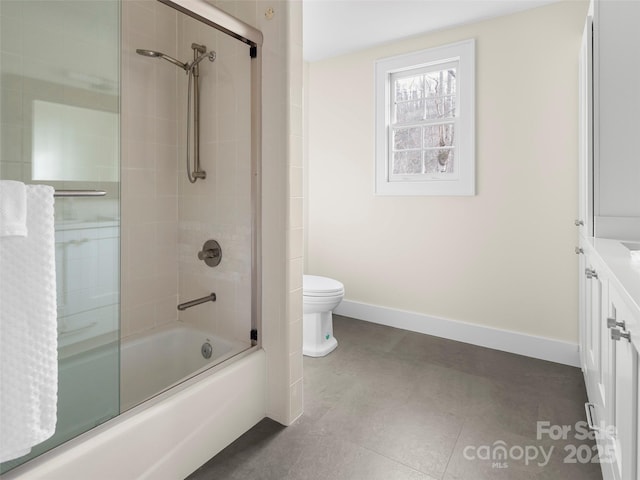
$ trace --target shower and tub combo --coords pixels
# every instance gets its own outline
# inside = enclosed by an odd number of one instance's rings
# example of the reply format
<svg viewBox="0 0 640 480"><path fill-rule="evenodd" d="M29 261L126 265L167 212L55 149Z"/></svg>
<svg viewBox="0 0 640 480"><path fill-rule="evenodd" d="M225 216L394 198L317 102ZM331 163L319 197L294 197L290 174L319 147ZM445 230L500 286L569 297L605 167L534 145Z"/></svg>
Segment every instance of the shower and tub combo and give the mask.
<svg viewBox="0 0 640 480"><path fill-rule="evenodd" d="M101 61L78 66L72 51L59 63L31 78L2 63L3 85L27 85L19 91L23 104L34 104L32 118L15 117L15 122L33 121L22 128L21 144L32 145L35 165L39 131L62 135L73 131L66 144L75 143L84 156L75 160L64 150L58 161L50 150L47 162L59 162L53 175L21 178L25 183L44 182L71 195L56 198L56 276L58 280L58 425L52 438L33 448L31 454L0 464L1 478L183 478L266 415L265 353L261 348L261 129L262 33L201 0L161 0L157 2L93 2L77 13L81 35L98 18L106 22L102 34L112 34L111 42L102 41ZM73 36L73 25L52 10L48 27ZM26 7L21 19L24 32L38 24L29 15L40 18L47 13ZM152 22L139 33L132 21L125 22L120 50L120 15ZM84 197L73 192L103 190L103 198ZM57 9L57 2L41 2L39 9ZM0 1L0 16L11 14ZM13 120L3 104L3 119ZM179 61L191 54L192 61Z"/></svg>

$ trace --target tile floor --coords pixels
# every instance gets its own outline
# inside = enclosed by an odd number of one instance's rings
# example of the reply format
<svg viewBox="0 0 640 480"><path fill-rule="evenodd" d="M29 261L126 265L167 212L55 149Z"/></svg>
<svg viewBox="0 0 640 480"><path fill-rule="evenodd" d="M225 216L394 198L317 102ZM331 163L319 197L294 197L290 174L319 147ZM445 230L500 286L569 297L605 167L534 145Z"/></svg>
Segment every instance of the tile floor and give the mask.
<svg viewBox="0 0 640 480"><path fill-rule="evenodd" d="M188 479L357 480L447 480L519 479L580 480L602 479L598 463L584 463L593 458L594 442L580 437L580 430L586 396L582 375L579 369L338 316L334 316L334 333L340 344L334 352L323 358L304 358L305 412L292 426L286 428L266 418L191 475ZM553 439L544 433L537 439L537 421L572 428L565 439ZM501 447L506 447L506 459L487 460Z"/></svg>

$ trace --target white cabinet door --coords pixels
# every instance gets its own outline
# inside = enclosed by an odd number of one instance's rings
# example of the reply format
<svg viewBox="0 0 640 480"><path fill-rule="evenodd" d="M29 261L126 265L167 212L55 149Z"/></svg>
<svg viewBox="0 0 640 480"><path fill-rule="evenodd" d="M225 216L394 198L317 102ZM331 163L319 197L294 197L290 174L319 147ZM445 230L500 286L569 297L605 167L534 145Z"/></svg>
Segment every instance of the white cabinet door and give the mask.
<svg viewBox="0 0 640 480"><path fill-rule="evenodd" d="M586 365L585 378L590 407L588 414L596 430L599 456L606 459L608 453L613 450L612 439L606 435L606 427L609 423L608 416L610 405L609 393L611 365L609 357L609 333L606 321L609 307L608 296L608 281L605 274L606 269L598 257L587 252L585 256L584 285L585 299L584 303L585 315L584 321L585 329L584 333ZM603 463L602 470L604 480L618 480L613 474L613 470L610 463Z"/></svg>
<svg viewBox="0 0 640 480"><path fill-rule="evenodd" d="M638 327L637 319L616 289L611 288L609 294L609 305L611 322L615 321L618 324L610 329L609 342L612 367L609 383L609 405L607 418L608 426L606 430L610 442L612 455L610 457L613 475L616 480L638 479L637 464L637 443L636 430L638 423L637 415L638 375L638 353L628 337L640 334Z"/></svg>
<svg viewBox="0 0 640 480"><path fill-rule="evenodd" d="M591 401L596 407L596 415L600 421L603 417L602 409L606 408L606 396L604 392L604 385L603 358L606 354L604 350L607 345L602 340L604 327L606 330L606 293L607 283L603 277L601 265L596 258L587 254L585 258L585 267L584 274L586 278L585 285L585 311L586 375L585 373L588 394Z"/></svg>

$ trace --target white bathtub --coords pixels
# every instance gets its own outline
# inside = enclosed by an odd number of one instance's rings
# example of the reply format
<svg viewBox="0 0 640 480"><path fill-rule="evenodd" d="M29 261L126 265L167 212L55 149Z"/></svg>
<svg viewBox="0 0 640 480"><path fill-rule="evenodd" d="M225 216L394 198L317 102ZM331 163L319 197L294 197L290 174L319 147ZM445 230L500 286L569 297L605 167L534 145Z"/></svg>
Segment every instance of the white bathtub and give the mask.
<svg viewBox="0 0 640 480"><path fill-rule="evenodd" d="M219 338L208 332L186 324L176 325L174 324L127 338L121 343L121 372L120 376L121 410L126 410L177 384L186 379L226 360L247 349L251 345ZM210 358L204 358L201 349L205 342L212 346L212 354Z"/></svg>
<svg viewBox="0 0 640 480"><path fill-rule="evenodd" d="M248 351L240 354L227 365L211 368L138 406L19 467L2 476L2 480L63 480L89 478L96 480L130 479L173 480L184 478L266 416L266 358L264 350L253 347Z"/></svg>

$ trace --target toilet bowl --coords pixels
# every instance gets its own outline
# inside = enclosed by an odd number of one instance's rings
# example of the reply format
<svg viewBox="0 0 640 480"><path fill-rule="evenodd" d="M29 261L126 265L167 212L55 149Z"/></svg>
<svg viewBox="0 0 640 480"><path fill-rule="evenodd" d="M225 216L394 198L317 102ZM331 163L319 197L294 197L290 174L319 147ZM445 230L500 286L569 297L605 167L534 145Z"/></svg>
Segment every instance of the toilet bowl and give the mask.
<svg viewBox="0 0 640 480"><path fill-rule="evenodd" d="M335 349L338 343L333 335L332 312L344 298L344 287L342 283L330 278L311 275L303 275L303 354L307 356L318 357L326 355Z"/></svg>

